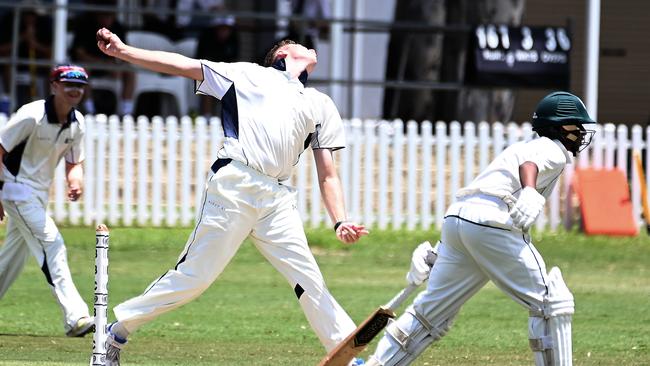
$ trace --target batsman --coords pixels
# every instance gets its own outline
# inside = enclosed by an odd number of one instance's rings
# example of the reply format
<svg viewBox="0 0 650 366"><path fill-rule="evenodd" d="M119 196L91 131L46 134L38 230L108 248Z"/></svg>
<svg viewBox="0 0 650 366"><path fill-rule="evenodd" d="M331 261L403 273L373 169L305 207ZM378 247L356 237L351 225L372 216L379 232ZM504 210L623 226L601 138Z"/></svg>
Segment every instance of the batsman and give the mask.
<svg viewBox="0 0 650 366"><path fill-rule="evenodd" d="M531 241L529 229L538 216L565 168L579 152L590 143L594 132L586 130L583 125L597 123L590 118L582 101L576 96L566 92L554 92L543 98L538 105L532 119L533 129L539 137L513 144L501 153L466 187L457 192L457 201L448 208L443 224L437 259L428 279L427 289L418 295L402 316L388 326L374 353L365 365L380 366L409 365L431 344L445 335L463 304L490 281L529 312L529 342L536 366L572 366L572 346L571 323L574 310L574 299L556 266L547 272L544 260Z"/></svg>

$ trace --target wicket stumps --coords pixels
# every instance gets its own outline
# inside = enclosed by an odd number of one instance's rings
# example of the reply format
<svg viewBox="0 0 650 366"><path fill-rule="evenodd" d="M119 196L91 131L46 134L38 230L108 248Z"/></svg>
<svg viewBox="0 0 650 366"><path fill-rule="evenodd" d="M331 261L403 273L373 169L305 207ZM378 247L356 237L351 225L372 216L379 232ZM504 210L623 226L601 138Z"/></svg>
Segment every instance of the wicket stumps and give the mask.
<svg viewBox="0 0 650 366"><path fill-rule="evenodd" d="M108 305L108 267L109 261L108 257L109 239L109 230L104 224L99 224L96 230L96 247L95 270L94 314L95 330L93 340L93 350L90 365L95 366L101 366L105 365L106 359L107 317Z"/></svg>

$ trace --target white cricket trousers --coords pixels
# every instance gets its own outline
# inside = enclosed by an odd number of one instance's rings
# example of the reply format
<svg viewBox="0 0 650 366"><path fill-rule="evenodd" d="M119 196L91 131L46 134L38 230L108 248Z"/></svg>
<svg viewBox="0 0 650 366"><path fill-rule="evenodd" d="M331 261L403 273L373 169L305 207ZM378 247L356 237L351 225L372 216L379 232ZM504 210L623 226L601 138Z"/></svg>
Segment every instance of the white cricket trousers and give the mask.
<svg viewBox="0 0 650 366"><path fill-rule="evenodd" d="M544 298L547 293L547 272L543 258L530 241L529 235L516 231L510 231L471 222L459 217L449 216L444 219L439 254L431 273L426 290L417 296L413 305L416 312L425 316L433 326L444 329L451 325L453 319L463 304L483 287L488 281L492 281L496 286L528 310L540 312L544 305Z"/></svg>
<svg viewBox="0 0 650 366"><path fill-rule="evenodd" d="M4 245L0 249L0 299L4 295L23 269L29 252L35 257L48 283L64 314L64 327L66 332L72 328L80 318L89 316L88 307L81 297L73 282L67 260L67 254L63 239L54 221L46 214L46 204L48 200L48 193L44 191L35 191L29 201L15 201L1 200L4 210L8 217L6 227L6 236Z"/></svg>
<svg viewBox="0 0 650 366"><path fill-rule="evenodd" d="M287 280L292 287L309 322L322 343L328 351L355 329L355 324L330 293L325 284L319 268L309 248L296 204L296 190L281 184L276 179L266 176L240 162L220 159L213 166L213 173L207 181L199 218L175 266L148 287L143 294L114 307L116 317L129 333L158 316L191 301L205 291L222 272L246 238L250 237L259 251Z"/></svg>

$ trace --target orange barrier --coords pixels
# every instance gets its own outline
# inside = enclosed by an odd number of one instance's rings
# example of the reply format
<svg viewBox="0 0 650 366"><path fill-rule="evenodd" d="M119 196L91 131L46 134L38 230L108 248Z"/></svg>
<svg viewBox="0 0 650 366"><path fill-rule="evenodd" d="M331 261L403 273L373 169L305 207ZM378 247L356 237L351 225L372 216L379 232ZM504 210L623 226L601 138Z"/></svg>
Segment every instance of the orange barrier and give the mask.
<svg viewBox="0 0 650 366"><path fill-rule="evenodd" d="M584 232L589 235L633 236L638 234L638 227L634 215L627 181L623 172L619 170L578 169L575 173L573 184L575 191L578 195L580 202Z"/></svg>

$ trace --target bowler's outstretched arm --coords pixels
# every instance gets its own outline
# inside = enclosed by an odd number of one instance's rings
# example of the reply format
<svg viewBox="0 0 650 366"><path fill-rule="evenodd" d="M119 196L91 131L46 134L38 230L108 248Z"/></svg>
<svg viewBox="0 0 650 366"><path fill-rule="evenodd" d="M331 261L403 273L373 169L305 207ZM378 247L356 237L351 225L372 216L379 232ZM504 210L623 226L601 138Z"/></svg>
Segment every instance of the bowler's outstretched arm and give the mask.
<svg viewBox="0 0 650 366"><path fill-rule="evenodd" d="M201 63L199 60L187 57L177 53L168 52L143 49L127 45L116 35L106 28L101 28L96 32L97 44L102 52L108 55L153 71L167 74L186 77L195 80L203 81L203 76Z"/></svg>

